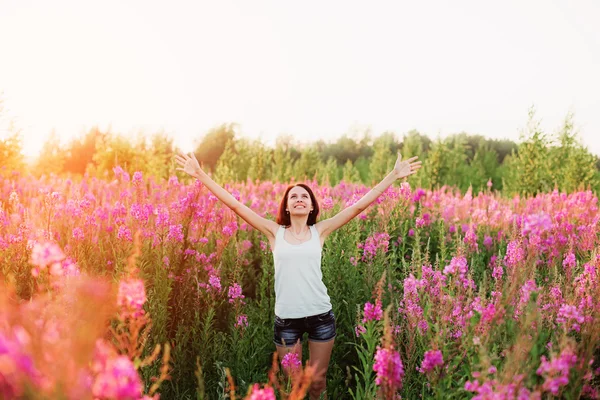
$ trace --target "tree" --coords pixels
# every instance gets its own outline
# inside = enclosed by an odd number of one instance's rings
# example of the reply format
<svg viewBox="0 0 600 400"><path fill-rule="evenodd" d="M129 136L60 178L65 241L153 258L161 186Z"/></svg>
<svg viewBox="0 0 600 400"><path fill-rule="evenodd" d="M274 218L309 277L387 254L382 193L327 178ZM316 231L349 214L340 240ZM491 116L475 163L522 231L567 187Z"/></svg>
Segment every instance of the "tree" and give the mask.
<svg viewBox="0 0 600 400"><path fill-rule="evenodd" d="M535 121L535 110L532 108L529 112L529 117L526 130L520 133L521 142L516 153L512 154L510 165L508 178L505 182L505 186L510 194L517 193L527 195L534 195L552 190L552 177L550 173L549 141L547 135L542 132L539 125L539 121Z"/></svg>
<svg viewBox="0 0 600 400"><path fill-rule="evenodd" d="M561 130L558 133L556 139L556 145L550 149L550 162L551 166L549 170L553 184L560 190L566 192L572 192L579 189L588 188L592 187L596 185L596 169L594 156L584 147L577 133L574 128L573 114L569 113L566 117Z"/></svg>
<svg viewBox="0 0 600 400"><path fill-rule="evenodd" d="M81 175L85 174L88 165L93 162L96 151L96 143L103 140L110 135L110 131L106 132L101 132L98 127L93 127L86 133L79 137L72 139L68 146L65 148L66 154L64 166L64 171Z"/></svg>
<svg viewBox="0 0 600 400"><path fill-rule="evenodd" d="M288 146L285 145L285 143L278 142L273 152L273 166L271 174L271 179L277 182L284 183L289 182L292 176L293 160Z"/></svg>
<svg viewBox="0 0 600 400"><path fill-rule="evenodd" d="M299 159L295 162L294 167L294 176L296 180L313 179L318 171L322 166L322 162L320 156L318 152L314 146L309 146L303 150Z"/></svg>
<svg viewBox="0 0 600 400"><path fill-rule="evenodd" d="M248 171L248 178L254 181L258 180L260 181L264 180L268 178L270 174L270 168L272 164L272 155L270 151L259 141L255 141L252 145L251 153L253 153Z"/></svg>
<svg viewBox="0 0 600 400"><path fill-rule="evenodd" d="M343 170L343 175L342 179L346 182L356 183L360 182L360 176L358 171L354 166L351 160L348 159L345 164Z"/></svg>
<svg viewBox="0 0 600 400"><path fill-rule="evenodd" d="M34 171L37 175L46 174L59 174L63 172L66 156L66 151L60 147L60 140L55 130L53 130L43 145L34 167Z"/></svg>
<svg viewBox="0 0 600 400"><path fill-rule="evenodd" d="M228 142L234 140L236 133L237 124L223 124L210 130L201 140L194 152L198 160L204 168L208 168L210 171L214 172L221 154L223 153Z"/></svg>
<svg viewBox="0 0 600 400"><path fill-rule="evenodd" d="M22 152L21 132L16 126L13 119L7 116L4 106L4 101L0 95L0 174L8 174L16 170L22 170L24 167L24 158Z"/></svg>
<svg viewBox="0 0 600 400"><path fill-rule="evenodd" d="M148 175L163 179L167 179L175 173L175 166L173 161L176 151L173 141L173 138L167 136L165 132L161 131L152 135L149 139L149 156L143 172Z"/></svg>
<svg viewBox="0 0 600 400"><path fill-rule="evenodd" d="M385 133L374 140L373 147L374 151L370 165L370 172L371 184L378 182L392 169L397 158L397 152L399 147L392 133Z"/></svg>

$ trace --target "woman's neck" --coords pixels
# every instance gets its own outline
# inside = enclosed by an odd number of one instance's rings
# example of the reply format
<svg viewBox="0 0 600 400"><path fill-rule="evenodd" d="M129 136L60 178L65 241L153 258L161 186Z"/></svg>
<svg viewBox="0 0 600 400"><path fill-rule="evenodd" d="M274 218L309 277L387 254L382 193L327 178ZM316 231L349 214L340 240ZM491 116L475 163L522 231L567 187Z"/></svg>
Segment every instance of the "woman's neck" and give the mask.
<svg viewBox="0 0 600 400"><path fill-rule="evenodd" d="M291 218L290 224L290 228L294 233L299 234L305 231L307 227L307 218Z"/></svg>

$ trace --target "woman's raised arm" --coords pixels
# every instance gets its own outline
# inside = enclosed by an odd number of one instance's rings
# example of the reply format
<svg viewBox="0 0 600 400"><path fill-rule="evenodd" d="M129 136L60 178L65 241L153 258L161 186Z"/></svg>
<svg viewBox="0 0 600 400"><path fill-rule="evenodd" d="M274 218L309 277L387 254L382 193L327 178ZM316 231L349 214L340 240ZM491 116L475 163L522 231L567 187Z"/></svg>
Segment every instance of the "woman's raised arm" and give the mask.
<svg viewBox="0 0 600 400"><path fill-rule="evenodd" d="M398 179L405 178L416 173L421 167L421 161L416 161L419 157L414 157L402 162L402 155L399 153L393 170L379 183L354 204L341 211L333 217L326 220L320 221L317 225L322 240L324 240L327 236L347 223L362 212L380 196L390 186Z"/></svg>
<svg viewBox="0 0 600 400"><path fill-rule="evenodd" d="M274 238L276 232L279 227L276 222L267 219L260 216L248 207L234 198L232 195L219 185L202 170L194 154L187 155L183 153L175 157L176 161L180 166L177 170L183 171L193 177L198 179L220 200L249 224L263 233L270 239Z"/></svg>

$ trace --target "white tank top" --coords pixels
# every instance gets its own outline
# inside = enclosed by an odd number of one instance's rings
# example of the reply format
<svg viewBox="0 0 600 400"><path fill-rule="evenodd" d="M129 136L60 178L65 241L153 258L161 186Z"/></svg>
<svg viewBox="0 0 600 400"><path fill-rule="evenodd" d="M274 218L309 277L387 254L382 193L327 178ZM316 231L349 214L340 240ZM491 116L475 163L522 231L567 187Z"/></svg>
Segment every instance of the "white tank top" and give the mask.
<svg viewBox="0 0 600 400"><path fill-rule="evenodd" d="M291 244L284 239L285 227L281 226L277 231L273 253L275 273L275 293L276 297L275 308L275 314L281 318L300 318L320 314L328 311L332 308L326 287L322 281L321 260L322 248L317 230L314 225L309 227L311 232L311 239L301 244Z"/></svg>

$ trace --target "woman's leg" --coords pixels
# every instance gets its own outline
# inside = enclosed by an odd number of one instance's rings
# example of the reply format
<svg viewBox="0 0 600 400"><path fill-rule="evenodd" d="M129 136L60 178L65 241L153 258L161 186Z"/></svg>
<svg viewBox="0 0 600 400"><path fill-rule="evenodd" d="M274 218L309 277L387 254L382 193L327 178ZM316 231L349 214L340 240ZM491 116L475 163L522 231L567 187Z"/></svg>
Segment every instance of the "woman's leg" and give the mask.
<svg viewBox="0 0 600 400"><path fill-rule="evenodd" d="M316 367L315 375L312 381L311 387L309 392L311 400L316 400L320 398L321 394L325 392L326 388L326 376L335 339L325 342L309 341L309 364ZM326 395L322 398L326 399Z"/></svg>

